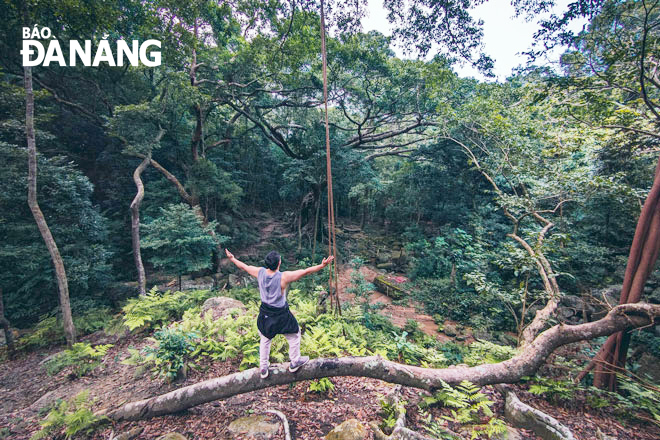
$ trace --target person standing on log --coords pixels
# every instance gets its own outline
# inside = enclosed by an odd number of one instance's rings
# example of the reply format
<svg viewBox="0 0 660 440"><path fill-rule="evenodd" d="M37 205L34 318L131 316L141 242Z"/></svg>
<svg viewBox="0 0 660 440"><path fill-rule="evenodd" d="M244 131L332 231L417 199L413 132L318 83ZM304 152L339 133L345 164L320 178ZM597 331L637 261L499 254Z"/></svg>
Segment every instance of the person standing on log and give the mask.
<svg viewBox="0 0 660 440"><path fill-rule="evenodd" d="M258 280L261 302L257 325L260 338L260 376L263 380L269 376L269 361L271 341L278 334L283 334L289 343L290 372L296 372L302 366L309 361L309 357L300 355L300 348L301 332L297 321L289 309L286 296L288 285L300 279L306 275L320 271L328 264L334 260L333 256L325 257L321 264L303 269L292 271L280 272L281 256L277 251L271 251L265 258L265 267L250 266L237 259L227 248L226 255L238 268L245 271Z"/></svg>

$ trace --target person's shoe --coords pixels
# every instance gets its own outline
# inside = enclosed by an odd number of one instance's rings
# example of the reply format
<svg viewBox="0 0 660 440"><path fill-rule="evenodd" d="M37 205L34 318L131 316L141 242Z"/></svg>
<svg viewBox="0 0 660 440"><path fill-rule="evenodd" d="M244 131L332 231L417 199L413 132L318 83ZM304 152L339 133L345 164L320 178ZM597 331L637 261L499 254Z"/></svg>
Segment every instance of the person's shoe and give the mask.
<svg viewBox="0 0 660 440"><path fill-rule="evenodd" d="M260 375L261 379L265 379L267 378L269 374L269 370L268 367L265 367L260 369Z"/></svg>
<svg viewBox="0 0 660 440"><path fill-rule="evenodd" d="M301 367L309 361L309 357L305 356L301 356L297 362L291 362L289 366L289 371L293 373L294 372L298 371Z"/></svg>

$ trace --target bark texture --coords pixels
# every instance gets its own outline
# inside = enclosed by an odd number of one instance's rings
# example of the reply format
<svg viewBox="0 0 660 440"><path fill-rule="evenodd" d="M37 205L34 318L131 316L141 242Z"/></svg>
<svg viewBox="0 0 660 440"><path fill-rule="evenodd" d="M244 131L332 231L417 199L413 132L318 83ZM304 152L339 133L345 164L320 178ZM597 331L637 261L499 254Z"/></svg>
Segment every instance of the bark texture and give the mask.
<svg viewBox="0 0 660 440"><path fill-rule="evenodd" d="M13 338L13 334L11 330L9 321L5 318L4 314L3 291L0 287L0 325L4 331L5 337L6 342L8 347L8 354L10 359L12 359L14 355L15 351L15 346Z"/></svg>
<svg viewBox="0 0 660 440"><path fill-rule="evenodd" d="M386 360L379 356L363 357L320 358L312 360L296 373L290 373L284 364L273 369L268 379L262 381L256 368L208 380L147 399L130 403L106 413L113 420L133 420L152 417L181 411L194 406L235 395L299 381L340 376L370 377L384 381L431 391L442 387L442 381L454 386L465 380L481 386L491 384L518 382L521 377L532 375L555 349L566 344L608 335L618 331L648 325L660 314L660 305L642 304L628 304L615 307L602 319L594 322L570 326L559 324L541 333L516 356L509 360L496 364L489 364L472 367L452 367L444 369L433 369L404 365Z"/></svg>
<svg viewBox="0 0 660 440"><path fill-rule="evenodd" d="M144 186L141 177L142 173L150 163L150 157L145 157L133 173L133 179L137 188L137 193L130 206L131 216L131 230L133 251L134 259L138 276L138 289L140 295L146 295L146 277L144 267L141 256L140 243L140 220L139 211L141 203L144 197Z"/></svg>
<svg viewBox="0 0 660 440"><path fill-rule="evenodd" d="M34 97L32 83L31 67L24 67L24 81L26 93L26 135L27 139L29 172L28 177L28 204L35 220L40 233L49 251L54 267L58 284L59 300L62 313L65 336L69 347L76 342L76 333L71 312L69 296L68 282L63 262L57 246L37 201L37 173L36 144L34 130Z"/></svg>
<svg viewBox="0 0 660 440"><path fill-rule="evenodd" d="M655 171L654 182L640 213L628 259L619 304L636 303L640 301L645 284L656 263L660 249L660 158ZM625 369L625 365L630 338L630 334L624 331L611 335L602 347L594 359L577 379L581 379L590 370L594 367L594 385L600 388L616 389L616 372Z"/></svg>
<svg viewBox="0 0 660 440"><path fill-rule="evenodd" d="M530 430L545 440L576 440L571 431L554 418L520 401L515 394L509 390L505 390L505 416L507 421L514 426Z"/></svg>

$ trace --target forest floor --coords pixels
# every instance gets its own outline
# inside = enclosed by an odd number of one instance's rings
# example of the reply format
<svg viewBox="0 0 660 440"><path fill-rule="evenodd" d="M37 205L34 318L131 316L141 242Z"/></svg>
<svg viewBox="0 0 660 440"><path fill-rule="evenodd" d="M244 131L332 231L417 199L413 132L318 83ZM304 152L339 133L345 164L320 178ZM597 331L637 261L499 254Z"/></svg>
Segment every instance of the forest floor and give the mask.
<svg viewBox="0 0 660 440"><path fill-rule="evenodd" d="M61 399L69 399L84 389L89 391L96 410L115 408L125 403L157 395L204 380L237 372L240 360L216 361L202 360L186 379L172 384L153 378L149 371L141 372L139 368L121 364L129 356L128 348L140 349L148 344L145 334L123 334L114 337L98 332L81 339L93 344L114 343L101 365L85 377L76 378L68 368L52 376L47 375L42 363L49 356L60 351L62 346L19 355L18 359L3 363L0 374L0 438L27 439L37 430L45 414L38 409ZM294 439L322 439L333 427L347 419L355 418L363 423L382 422L380 399L394 390L394 385L370 378L339 377L331 379L335 386L335 390L324 396L308 390L309 381L265 389L198 406L181 413L146 420L106 425L89 438L97 440L106 440L117 434L136 428L143 428L137 439L154 439L166 433L177 432L191 439L220 439L233 438L228 430L229 422L246 415L263 413L266 409L277 409L287 416ZM660 436L660 429L657 425L623 419L609 408L592 409L579 398L554 404L527 392L524 385L515 385L514 389L521 400L551 415L570 428L579 440L597 439L597 429L616 440L657 440ZM380 312L400 328L409 320L415 320L423 332L445 342L452 339L438 331L438 325L414 303L400 304L375 291L369 298L370 304L383 303ZM407 401L407 426L425 434L425 422L421 420L417 403L428 393L405 386L402 390L403 399ZM352 269L346 264L338 274L342 301L354 302L355 298L346 292ZM503 418L503 397L491 387L485 387L484 391L494 403L493 410L497 417ZM509 439L530 440L540 439L529 431L511 428ZM430 411L440 423L448 423L452 429L459 430L459 426L443 420L442 415L449 416L449 410L435 408ZM367 264L360 269L366 280L370 281L382 272ZM561 356L570 357L578 351L576 344L561 348ZM282 226L271 222L263 222L263 233L271 233ZM284 438L280 423L280 432L272 438ZM462 431L463 438L470 438L470 431ZM369 439L374 437L369 428Z"/></svg>
<svg viewBox="0 0 660 440"><path fill-rule="evenodd" d="M177 432L191 439L224 439L233 438L227 428L231 421L250 414L258 414L268 409L277 409L287 416L295 439L316 439L324 437L334 426L352 417L366 424L371 421L381 423L379 399L393 391L394 385L368 378L339 377L331 379L336 389L327 396L308 391L309 382L305 381L261 390L198 406L182 413L145 420L107 425L89 438L97 440L108 440L113 432L117 434L138 427L144 429L137 439L154 439L168 432ZM207 379L221 376L238 371L239 359L220 362L202 362L199 369L193 370L185 380L174 384L152 379L149 372L136 374L136 367L120 364L128 355L127 348L132 347L139 348L147 344L141 335L123 335L110 350L102 365L87 376L74 378L69 368L53 376L47 376L40 362L58 349L31 353L4 364L0 374L0 427L9 427L11 439L29 439L44 415L35 409L48 401L53 402L60 398L70 398L85 388L95 400L94 410L98 410L116 407L124 403L160 394ZM648 440L660 438L660 430L657 426L620 420L610 414L607 408L594 410L577 402L567 402L561 405L553 405L527 392L521 387L514 387L521 400L551 415L570 428L578 439L596 439L597 427L605 434L621 440ZM407 401L408 427L424 432L424 423L420 418L417 404L426 393L412 388L402 388L403 399ZM503 398L489 386L483 390L495 404L493 408L497 417L503 417ZM512 429L515 435L509 438L528 440L540 438L528 431ZM107 342L107 337L100 333L83 338L91 343ZM441 415L449 415L447 410L433 409L432 413L439 421ZM284 438L281 432L271 438Z"/></svg>

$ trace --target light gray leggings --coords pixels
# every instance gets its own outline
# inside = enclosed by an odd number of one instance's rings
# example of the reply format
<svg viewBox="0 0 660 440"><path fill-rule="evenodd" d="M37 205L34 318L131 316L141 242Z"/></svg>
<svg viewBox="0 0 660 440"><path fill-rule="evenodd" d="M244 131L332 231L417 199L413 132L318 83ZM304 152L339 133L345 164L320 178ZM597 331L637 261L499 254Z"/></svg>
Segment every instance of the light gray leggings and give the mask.
<svg viewBox="0 0 660 440"><path fill-rule="evenodd" d="M292 363L296 363L300 357L300 349L301 333L299 329L298 333L292 333L282 335L286 338L289 345L289 358ZM258 330L260 337L260 369L267 368L269 365L269 358L272 339L267 338Z"/></svg>

